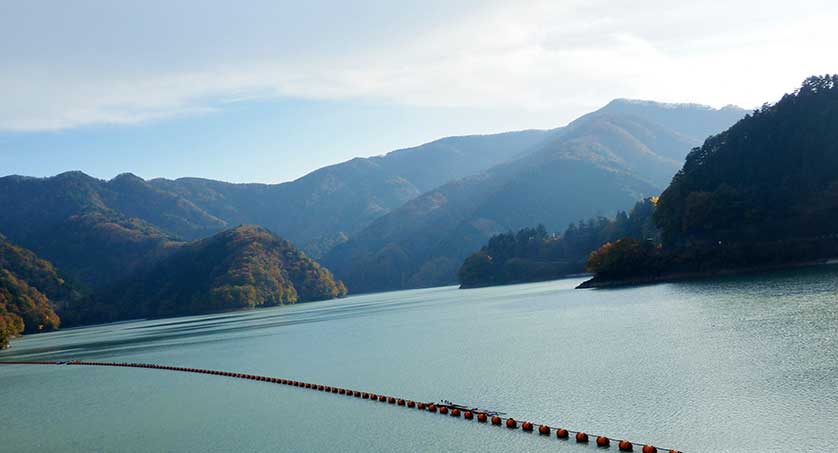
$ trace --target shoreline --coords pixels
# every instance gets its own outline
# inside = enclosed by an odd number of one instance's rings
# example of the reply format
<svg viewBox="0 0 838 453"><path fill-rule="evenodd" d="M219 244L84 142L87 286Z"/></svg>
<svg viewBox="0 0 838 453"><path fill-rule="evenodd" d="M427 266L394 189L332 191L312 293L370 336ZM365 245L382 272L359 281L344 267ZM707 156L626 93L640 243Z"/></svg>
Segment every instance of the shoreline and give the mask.
<svg viewBox="0 0 838 453"><path fill-rule="evenodd" d="M738 275L759 272L817 266L838 264L838 260L834 257L816 260L737 268L729 268L698 272L682 272L651 276L646 276L618 279L599 280L595 277L581 283L575 289L600 289L624 287L641 286L692 280L715 277Z"/></svg>
<svg viewBox="0 0 838 453"><path fill-rule="evenodd" d="M458 289L476 289L481 288L505 286L532 283L536 283L553 281L571 278L588 277L592 277L594 274L586 273L576 273L559 276L554 278L553 277L544 279L524 280L519 280L493 284L484 284L468 285L460 284Z"/></svg>

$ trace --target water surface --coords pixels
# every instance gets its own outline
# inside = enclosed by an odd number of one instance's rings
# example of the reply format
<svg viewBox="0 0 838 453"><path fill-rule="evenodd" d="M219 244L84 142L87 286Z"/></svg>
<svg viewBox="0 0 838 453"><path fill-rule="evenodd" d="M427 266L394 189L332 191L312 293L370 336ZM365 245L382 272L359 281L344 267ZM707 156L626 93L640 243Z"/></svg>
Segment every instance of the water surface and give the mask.
<svg viewBox="0 0 838 453"><path fill-rule="evenodd" d="M614 290L573 290L579 279L463 291L452 287L357 296L342 300L219 315L129 322L29 336L14 341L12 350L0 352L0 360L84 360L146 362L264 374L427 401L442 399L504 411L514 417L690 451L821 451L833 449L838 421L838 266L825 267ZM0 366L1 451L449 451L599 451L593 447L367 401L278 385L202 375L138 369L61 366Z"/></svg>

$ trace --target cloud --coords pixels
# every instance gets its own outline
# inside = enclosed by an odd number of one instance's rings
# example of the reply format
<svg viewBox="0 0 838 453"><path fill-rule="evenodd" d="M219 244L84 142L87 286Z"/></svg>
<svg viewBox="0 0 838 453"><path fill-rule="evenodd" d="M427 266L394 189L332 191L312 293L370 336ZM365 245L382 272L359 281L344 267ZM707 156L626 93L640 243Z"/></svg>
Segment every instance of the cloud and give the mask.
<svg viewBox="0 0 838 453"><path fill-rule="evenodd" d="M289 97L317 99L358 99L419 106L485 107L549 112L592 107L616 97L639 97L670 101L694 101L719 105L732 103L753 107L794 88L808 74L838 71L838 59L833 51L838 6L832 2L814 2L805 8L788 8L786 1L704 2L674 6L671 2L656 1L404 2L319 2L301 5L290 2L252 2L231 7L227 2L76 2L71 6L33 0L10 7L0 20L0 129L13 131L54 130L98 124L125 124L211 111L234 99Z"/></svg>

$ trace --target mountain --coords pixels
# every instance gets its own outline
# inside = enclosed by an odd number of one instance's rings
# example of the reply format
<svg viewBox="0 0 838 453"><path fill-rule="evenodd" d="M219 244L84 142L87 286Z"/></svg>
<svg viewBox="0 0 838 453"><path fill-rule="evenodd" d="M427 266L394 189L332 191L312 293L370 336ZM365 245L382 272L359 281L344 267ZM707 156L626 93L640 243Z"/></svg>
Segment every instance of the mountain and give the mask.
<svg viewBox="0 0 838 453"><path fill-rule="evenodd" d="M417 147L394 151L382 156L355 159L319 169L291 182L273 185L257 184L233 184L194 178L172 180L158 179L148 182L155 187L176 194L230 225L248 223L262 225L299 245L317 258L337 243L356 233L378 218L428 190L449 181L477 173L526 151L552 135L555 131L530 130L489 135L479 135L443 138Z"/></svg>
<svg viewBox="0 0 838 453"><path fill-rule="evenodd" d="M648 102L616 101L599 110L580 118L517 158L497 165L480 174L449 183L427 192L377 220L326 255L322 261L355 292L377 291L455 283L457 270L465 257L477 250L493 235L541 223L551 230L559 230L578 219L609 215L644 198L658 194L690 148L715 131L711 128L745 115L744 110L729 108L717 110L702 106L658 104ZM667 118L666 125L659 123L661 115Z"/></svg>
<svg viewBox="0 0 838 453"><path fill-rule="evenodd" d="M738 241L808 237L838 232L835 222L838 205L838 98L837 76L809 78L795 93L785 95L779 102L756 111L726 131L711 138L687 157L685 164L662 195L656 217L668 244L725 240Z"/></svg>
<svg viewBox="0 0 838 453"><path fill-rule="evenodd" d="M631 278L652 279L670 275L715 272L720 270L779 265L838 256L838 142L838 75L808 78L799 89L772 105L766 105L720 134L711 137L688 155L684 165L661 196L655 214L655 220L662 233L663 244L657 248L627 240L603 247L588 265L596 272L595 282Z"/></svg>
<svg viewBox="0 0 838 453"><path fill-rule="evenodd" d="M79 299L81 294L66 283L51 263L38 257L32 252L9 242L6 238L0 235L0 348L7 347L9 339L22 333L29 333L57 329L61 322L55 310L69 305Z"/></svg>
<svg viewBox="0 0 838 453"><path fill-rule="evenodd" d="M121 175L110 181L102 181L79 172L68 172L49 178L34 178L15 176L0 178L0 231L14 241L56 264L71 280L91 289L103 288L124 279L143 266L167 255L178 242L175 237L198 238L222 228L225 223L208 215L187 201L169 193L156 189L137 177L129 174Z"/></svg>
<svg viewBox="0 0 838 453"><path fill-rule="evenodd" d="M120 285L99 294L80 316L83 322L108 321L140 317L159 317L224 311L238 309L290 304L346 296L346 289L340 281L336 281L330 272L308 257L289 242L276 236L264 228L255 226L242 226L216 234L211 237L182 245L174 253Z"/></svg>
<svg viewBox="0 0 838 453"><path fill-rule="evenodd" d="M293 182L272 185L258 184L236 184L193 178L146 181L130 173L120 175L109 181L97 179L80 172L68 172L49 178L11 176L0 178L0 231L16 242L54 262L72 279L94 290L107 287L125 279L141 268L167 256L180 242L207 237L233 225L260 224L301 245L314 256L318 256L386 213L418 195L422 191L451 179L476 172L523 152L551 135L554 131L520 131L501 134L444 138L418 147L394 151L384 156L353 160L317 170Z"/></svg>

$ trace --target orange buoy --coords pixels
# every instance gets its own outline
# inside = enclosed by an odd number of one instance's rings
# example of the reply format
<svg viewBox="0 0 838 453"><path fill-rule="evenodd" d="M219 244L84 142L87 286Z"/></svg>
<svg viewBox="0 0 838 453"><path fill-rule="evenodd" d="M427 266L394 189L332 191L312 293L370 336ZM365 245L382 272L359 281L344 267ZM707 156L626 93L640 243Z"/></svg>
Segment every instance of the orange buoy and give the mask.
<svg viewBox="0 0 838 453"><path fill-rule="evenodd" d="M362 398L364 399L368 399L370 398L370 394L366 393L363 393Z"/></svg>
<svg viewBox="0 0 838 453"><path fill-rule="evenodd" d="M487 415L484 413L478 413L477 417L478 421L479 422L483 423L487 422Z"/></svg>
<svg viewBox="0 0 838 453"><path fill-rule="evenodd" d="M354 391L353 396L357 397L361 397L361 392L359 391Z"/></svg>
<svg viewBox="0 0 838 453"><path fill-rule="evenodd" d="M437 410L437 406L436 408L435 404L432 403L427 406L427 410L431 412L436 412Z"/></svg>
<svg viewBox="0 0 838 453"><path fill-rule="evenodd" d="M622 440L618 443L618 447L620 451L633 451L633 444L630 442L626 440Z"/></svg>
<svg viewBox="0 0 838 453"><path fill-rule="evenodd" d="M587 434L583 432L578 432L575 437L577 442L580 443L585 443L589 442L589 438Z"/></svg>
<svg viewBox="0 0 838 453"><path fill-rule="evenodd" d="M657 453L657 448L651 445L644 445L642 449L642 453Z"/></svg>
<svg viewBox="0 0 838 453"><path fill-rule="evenodd" d="M522 430L530 432L533 431L533 424L530 422L527 421L523 422L521 426Z"/></svg>
<svg viewBox="0 0 838 453"><path fill-rule="evenodd" d="M386 397L382 395L381 394L378 398L378 401L382 402L386 402L387 401L387 397Z"/></svg>
<svg viewBox="0 0 838 453"><path fill-rule="evenodd" d="M563 439L567 439L569 436L569 432L565 429L561 428L557 428L556 434L557 438Z"/></svg>
<svg viewBox="0 0 838 453"><path fill-rule="evenodd" d="M549 435L550 433L550 428L546 425L540 425L539 428L539 434L544 435Z"/></svg>
<svg viewBox="0 0 838 453"><path fill-rule="evenodd" d="M506 421L506 427L510 429L516 429L517 427L517 422L512 418L508 418Z"/></svg>
<svg viewBox="0 0 838 453"><path fill-rule="evenodd" d="M439 413L444 415L448 413L449 411L448 407L444 406L440 406L442 407L439 407Z"/></svg>
<svg viewBox="0 0 838 453"><path fill-rule="evenodd" d="M392 397L389 397L388 399L388 403L391 404L395 404L396 402L396 398Z"/></svg>
<svg viewBox="0 0 838 453"><path fill-rule="evenodd" d="M400 398L397 402L398 405L401 406L405 406L406 403L405 400L401 399Z"/></svg>
<svg viewBox="0 0 838 453"><path fill-rule="evenodd" d="M451 416L454 417L458 417L461 415L461 411L459 409L455 408L451 410Z"/></svg>
<svg viewBox="0 0 838 453"><path fill-rule="evenodd" d="M501 418L498 416L493 416L491 419L491 423L494 425L500 425L501 423Z"/></svg>
<svg viewBox="0 0 838 453"><path fill-rule="evenodd" d="M670 450L669 453L682 453L678 450Z"/></svg>
<svg viewBox="0 0 838 453"><path fill-rule="evenodd" d="M426 408L426 407L425 403L421 402L419 402L417 406L418 409L421 410L425 410Z"/></svg>
<svg viewBox="0 0 838 453"><path fill-rule="evenodd" d="M332 393L338 393L338 388L334 387L332 387L331 390Z"/></svg>
<svg viewBox="0 0 838 453"><path fill-rule="evenodd" d="M603 436L598 436L596 440L596 443L598 447L609 447L610 445L610 441L607 437Z"/></svg>
<svg viewBox="0 0 838 453"><path fill-rule="evenodd" d="M326 390L324 389L326 388L322 385L318 385L317 388L317 390L322 391Z"/></svg>
<svg viewBox="0 0 838 453"><path fill-rule="evenodd" d="M408 401L407 402L407 407L410 408L414 408L416 404L414 401L410 400Z"/></svg>
<svg viewBox="0 0 838 453"><path fill-rule="evenodd" d="M474 419L473 418L473 413L470 411L465 411L463 414L464 418L470 420Z"/></svg>
<svg viewBox="0 0 838 453"><path fill-rule="evenodd" d="M349 393L344 389L342 388L340 389L339 389L338 393L342 395Z"/></svg>

